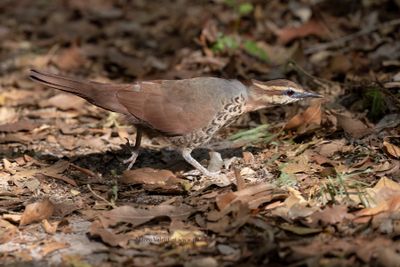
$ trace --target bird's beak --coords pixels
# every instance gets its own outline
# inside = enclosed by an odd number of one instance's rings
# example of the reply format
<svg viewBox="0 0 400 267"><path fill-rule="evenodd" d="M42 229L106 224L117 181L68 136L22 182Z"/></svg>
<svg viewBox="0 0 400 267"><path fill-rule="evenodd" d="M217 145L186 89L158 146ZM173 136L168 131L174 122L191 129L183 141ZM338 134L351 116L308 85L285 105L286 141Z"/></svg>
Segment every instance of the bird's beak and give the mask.
<svg viewBox="0 0 400 267"><path fill-rule="evenodd" d="M323 98L323 96L319 94L312 92L304 92L303 94L302 92L302 97L305 98Z"/></svg>

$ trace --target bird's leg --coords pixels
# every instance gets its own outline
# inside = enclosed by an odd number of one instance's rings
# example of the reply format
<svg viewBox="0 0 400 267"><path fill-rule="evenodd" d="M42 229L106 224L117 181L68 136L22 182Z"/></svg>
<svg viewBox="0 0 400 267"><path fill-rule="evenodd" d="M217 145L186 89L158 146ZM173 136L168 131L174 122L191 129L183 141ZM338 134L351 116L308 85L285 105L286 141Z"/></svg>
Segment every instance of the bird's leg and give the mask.
<svg viewBox="0 0 400 267"><path fill-rule="evenodd" d="M182 155L185 160L195 168L199 171L206 176L211 177L215 177L219 174L215 172L211 172L204 167L196 160L191 156L192 149L187 148L183 148L185 149L182 149Z"/></svg>
<svg viewBox="0 0 400 267"><path fill-rule="evenodd" d="M141 127L137 127L136 138L134 147L131 150L131 157L123 161L124 164L129 163L128 168L126 169L130 170L134 164L139 154L140 144L141 146L142 131ZM129 144L129 139L128 141L128 146Z"/></svg>

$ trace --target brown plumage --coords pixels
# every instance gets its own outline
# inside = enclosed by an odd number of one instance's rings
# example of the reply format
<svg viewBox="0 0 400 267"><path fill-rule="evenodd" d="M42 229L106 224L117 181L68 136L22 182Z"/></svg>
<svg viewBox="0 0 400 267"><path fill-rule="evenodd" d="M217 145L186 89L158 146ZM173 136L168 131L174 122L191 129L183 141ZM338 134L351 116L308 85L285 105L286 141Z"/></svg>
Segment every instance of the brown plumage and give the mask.
<svg viewBox="0 0 400 267"><path fill-rule="evenodd" d="M267 82L251 81L246 85L238 80L230 80L208 77L203 77L179 80L169 80L141 81L130 84L107 84L89 81L83 81L53 74L32 70L30 74L31 79L47 86L77 95L95 105L105 109L127 115L138 128L134 153L129 160L131 168L137 156L140 143L142 128L150 128L159 132L168 138L181 152L186 161L207 176L213 175L189 155L193 149L210 140L214 133L243 113L276 104L284 104L294 102L307 97L321 97L316 94L304 91L299 85L287 80L275 80Z"/></svg>

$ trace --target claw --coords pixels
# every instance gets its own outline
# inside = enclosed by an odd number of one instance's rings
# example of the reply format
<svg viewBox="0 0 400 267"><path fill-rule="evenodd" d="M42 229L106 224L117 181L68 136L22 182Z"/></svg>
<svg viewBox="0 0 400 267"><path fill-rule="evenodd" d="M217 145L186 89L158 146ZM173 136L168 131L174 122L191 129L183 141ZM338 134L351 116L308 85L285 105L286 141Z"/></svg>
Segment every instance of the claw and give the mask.
<svg viewBox="0 0 400 267"><path fill-rule="evenodd" d="M128 168L127 166L127 170L130 170L133 166L136 161L137 158L139 154L139 152L135 150L133 150L130 158L127 159L122 162L125 164L129 163Z"/></svg>

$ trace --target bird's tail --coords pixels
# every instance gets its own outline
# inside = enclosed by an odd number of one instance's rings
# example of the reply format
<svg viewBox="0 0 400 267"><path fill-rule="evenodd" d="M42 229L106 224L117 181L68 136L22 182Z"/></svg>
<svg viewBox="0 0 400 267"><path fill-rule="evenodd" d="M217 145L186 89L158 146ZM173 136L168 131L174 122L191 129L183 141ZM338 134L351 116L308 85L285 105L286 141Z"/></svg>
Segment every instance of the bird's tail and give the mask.
<svg viewBox="0 0 400 267"><path fill-rule="evenodd" d="M35 81L47 86L60 90L74 94L83 98L95 105L108 110L125 114L128 113L126 109L118 100L117 94L119 90L126 89L131 85L123 84L115 84L117 85L88 81L84 81L35 70L30 70L30 78Z"/></svg>

